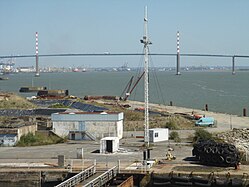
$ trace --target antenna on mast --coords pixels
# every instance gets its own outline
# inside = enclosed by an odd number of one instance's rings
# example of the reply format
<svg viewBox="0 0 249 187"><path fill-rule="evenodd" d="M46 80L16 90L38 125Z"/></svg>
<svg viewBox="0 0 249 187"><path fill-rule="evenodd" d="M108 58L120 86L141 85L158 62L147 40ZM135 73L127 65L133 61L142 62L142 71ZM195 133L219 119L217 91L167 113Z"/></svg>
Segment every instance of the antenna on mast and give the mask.
<svg viewBox="0 0 249 187"><path fill-rule="evenodd" d="M149 101L148 97L149 99L148 80L148 66L149 60L148 56L149 54L149 50L148 45L152 44L149 40L148 35L148 31L147 27L148 23L147 12L147 6L145 6L144 24L144 35L142 39L140 41L143 45L144 43L144 107L145 113L144 130L144 142L146 145L148 149L149 147Z"/></svg>
<svg viewBox="0 0 249 187"><path fill-rule="evenodd" d="M181 32L177 31L177 58L176 71L176 75L180 75L181 74L180 71L180 33Z"/></svg>
<svg viewBox="0 0 249 187"><path fill-rule="evenodd" d="M39 58L38 51L38 32L36 32L36 70L35 77L39 77L40 76L39 71L39 67L38 62Z"/></svg>

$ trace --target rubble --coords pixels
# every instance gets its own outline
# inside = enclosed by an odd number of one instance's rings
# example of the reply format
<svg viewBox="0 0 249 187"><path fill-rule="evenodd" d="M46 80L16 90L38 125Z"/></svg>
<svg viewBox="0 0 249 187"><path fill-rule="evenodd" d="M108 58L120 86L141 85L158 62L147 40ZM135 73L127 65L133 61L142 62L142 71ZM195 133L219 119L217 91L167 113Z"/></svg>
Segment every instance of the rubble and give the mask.
<svg viewBox="0 0 249 187"><path fill-rule="evenodd" d="M234 128L234 129L228 132L226 132L218 134L217 135L218 138L224 140L224 142L232 144L236 146L237 148L238 149L242 151L249 151L249 129L247 128L240 129Z"/></svg>

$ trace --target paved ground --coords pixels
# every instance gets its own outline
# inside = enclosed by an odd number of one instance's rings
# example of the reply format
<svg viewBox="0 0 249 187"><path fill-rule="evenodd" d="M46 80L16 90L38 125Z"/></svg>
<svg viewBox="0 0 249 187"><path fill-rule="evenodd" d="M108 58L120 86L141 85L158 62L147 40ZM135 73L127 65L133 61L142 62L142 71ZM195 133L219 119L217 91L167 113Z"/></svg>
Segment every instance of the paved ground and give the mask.
<svg viewBox="0 0 249 187"><path fill-rule="evenodd" d="M77 159L77 148L83 148L84 158L89 159L96 159L97 162L114 162L120 159L122 163L123 162L132 162L144 159L143 158L143 141L140 139L132 138L121 140L120 145L121 151L117 153L113 154L107 154L93 153L94 151L99 150L100 147L98 142L91 141L77 142L70 142L62 144L50 145L45 146L23 147L0 147L0 163L9 162L10 160L21 161L41 161L56 160L59 155L65 155L66 159ZM175 145L177 144L170 142L167 141L153 144L153 149L151 152L151 158L163 158L169 146L174 148L176 156L180 158L187 156L191 156L191 146Z"/></svg>
<svg viewBox="0 0 249 187"><path fill-rule="evenodd" d="M91 153L99 148L98 142L71 142L62 144L43 146L29 147L25 148L15 147L10 148L4 147L0 147L0 172L7 169L5 164L9 165L15 163L20 163L19 167L34 168L37 164L41 169L43 164L54 166L58 164L57 155L65 155L66 161L65 165L71 164L72 165L80 170L93 164L96 158L97 167L102 169L109 168L117 164L119 159L121 162L121 170L123 170L133 163L138 161L141 162L143 157L142 141L138 139L133 138L121 140L120 147L128 152L121 152L114 154L109 154ZM195 173L201 173L201 169L203 166L198 165L192 158L192 147L190 143L185 142L178 144L166 141L166 142L155 143L151 152L151 157L162 161L162 164L157 165L152 168L156 173L163 173L172 171L184 173L190 173L192 170ZM234 175L241 175L249 171L249 166L241 166L241 170L236 170L232 167L226 168L220 168L212 167L208 169L206 173L210 173L212 171L222 174L229 172ZM169 146L175 150L171 152L176 156L176 160L169 161L163 160ZM84 148L84 160L77 159L77 148ZM18 164L14 165L18 167Z"/></svg>
<svg viewBox="0 0 249 187"><path fill-rule="evenodd" d="M83 148L84 152L84 158L87 159L95 160L103 166L108 166L118 162L118 160L121 160L121 164L124 168L133 162L140 161L143 159L143 143L142 139L129 138L125 138L120 141L120 148L123 148L121 152L114 154L108 154L92 153L99 149L99 141L90 141L70 142L62 144L30 147L0 147L0 163L7 163L24 162L31 163L33 162L57 164L57 159L58 155L65 155L67 162L67 164L72 162L71 160L76 159L77 152L77 148ZM192 145L184 140L181 144L176 144L171 142L165 141L166 142L154 143L151 153L151 158L159 159L163 159L168 148L171 147L174 149L173 154L177 159L169 164L189 164L192 162L185 159L192 156ZM196 113L214 117L218 122L217 128L205 128L210 131L214 132L230 130L232 128L249 128L249 118L232 115L210 112L198 110L194 110ZM151 104L151 108L166 111L170 113L185 113L192 114L193 109L170 106L162 106ZM179 132L181 138L186 138L190 135L193 135L194 131L192 130L183 130ZM134 107L143 106L141 102L132 102Z"/></svg>

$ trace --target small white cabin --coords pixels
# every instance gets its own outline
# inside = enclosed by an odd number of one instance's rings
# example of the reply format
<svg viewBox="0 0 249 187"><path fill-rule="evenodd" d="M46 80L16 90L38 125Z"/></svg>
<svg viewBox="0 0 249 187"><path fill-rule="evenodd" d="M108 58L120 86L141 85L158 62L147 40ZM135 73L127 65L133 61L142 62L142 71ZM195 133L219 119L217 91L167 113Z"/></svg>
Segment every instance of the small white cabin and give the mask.
<svg viewBox="0 0 249 187"><path fill-rule="evenodd" d="M102 138L100 141L100 152L101 154L110 153L114 153L118 151L119 147L119 138L117 137L105 137L106 138Z"/></svg>
<svg viewBox="0 0 249 187"><path fill-rule="evenodd" d="M169 135L168 128L151 128L153 129L149 129L149 141L152 142L156 142L167 141L169 137Z"/></svg>

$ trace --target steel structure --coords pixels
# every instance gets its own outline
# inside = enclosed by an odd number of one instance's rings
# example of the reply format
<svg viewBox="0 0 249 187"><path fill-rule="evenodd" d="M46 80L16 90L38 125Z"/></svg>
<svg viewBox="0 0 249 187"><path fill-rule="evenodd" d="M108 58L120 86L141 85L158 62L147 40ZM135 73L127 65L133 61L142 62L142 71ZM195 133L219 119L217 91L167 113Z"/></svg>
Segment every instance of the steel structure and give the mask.
<svg viewBox="0 0 249 187"><path fill-rule="evenodd" d="M41 76L39 74L39 69L38 62L39 58L38 51L38 32L36 32L36 55L35 53L36 59L36 72L35 76L37 77Z"/></svg>
<svg viewBox="0 0 249 187"><path fill-rule="evenodd" d="M180 34L178 30L177 35L177 55L176 59L177 57L176 71L176 75L180 75L180 42L179 44L180 40Z"/></svg>
<svg viewBox="0 0 249 187"><path fill-rule="evenodd" d="M144 141L147 147L149 147L149 97L148 73L149 54L149 50L148 45L153 44L149 41L148 34L148 30L147 28L148 24L147 11L147 7L145 7L144 25L144 35L142 39L140 41L143 45L144 43L144 107L145 113L144 130Z"/></svg>
<svg viewBox="0 0 249 187"><path fill-rule="evenodd" d="M75 175L72 177L55 186L56 187L69 187L78 185L82 182L94 175L96 174L96 165L92 165L94 166L91 166L83 171L82 171L76 175Z"/></svg>
<svg viewBox="0 0 249 187"><path fill-rule="evenodd" d="M2 56L0 56L0 59L13 58L34 58L34 56L37 60L37 64L38 64L38 57L68 57L84 56L82 57L90 56L94 57L95 56L101 56L105 57L110 56L137 56L146 55L143 53L66 53L62 54L53 54L33 55L12 55L6 56L8 55ZM249 58L249 55L238 55L218 54L193 54L195 53L184 54L160 53L150 53L151 56L171 56L180 59L180 57L203 57L222 58L232 58L232 74L235 75L235 58ZM39 70L38 66L35 67L37 67L36 71L36 75L38 71L38 77L39 75ZM177 69L179 69L180 65L179 65ZM180 74L180 71L176 71L179 72ZM180 61L177 62L180 63Z"/></svg>

